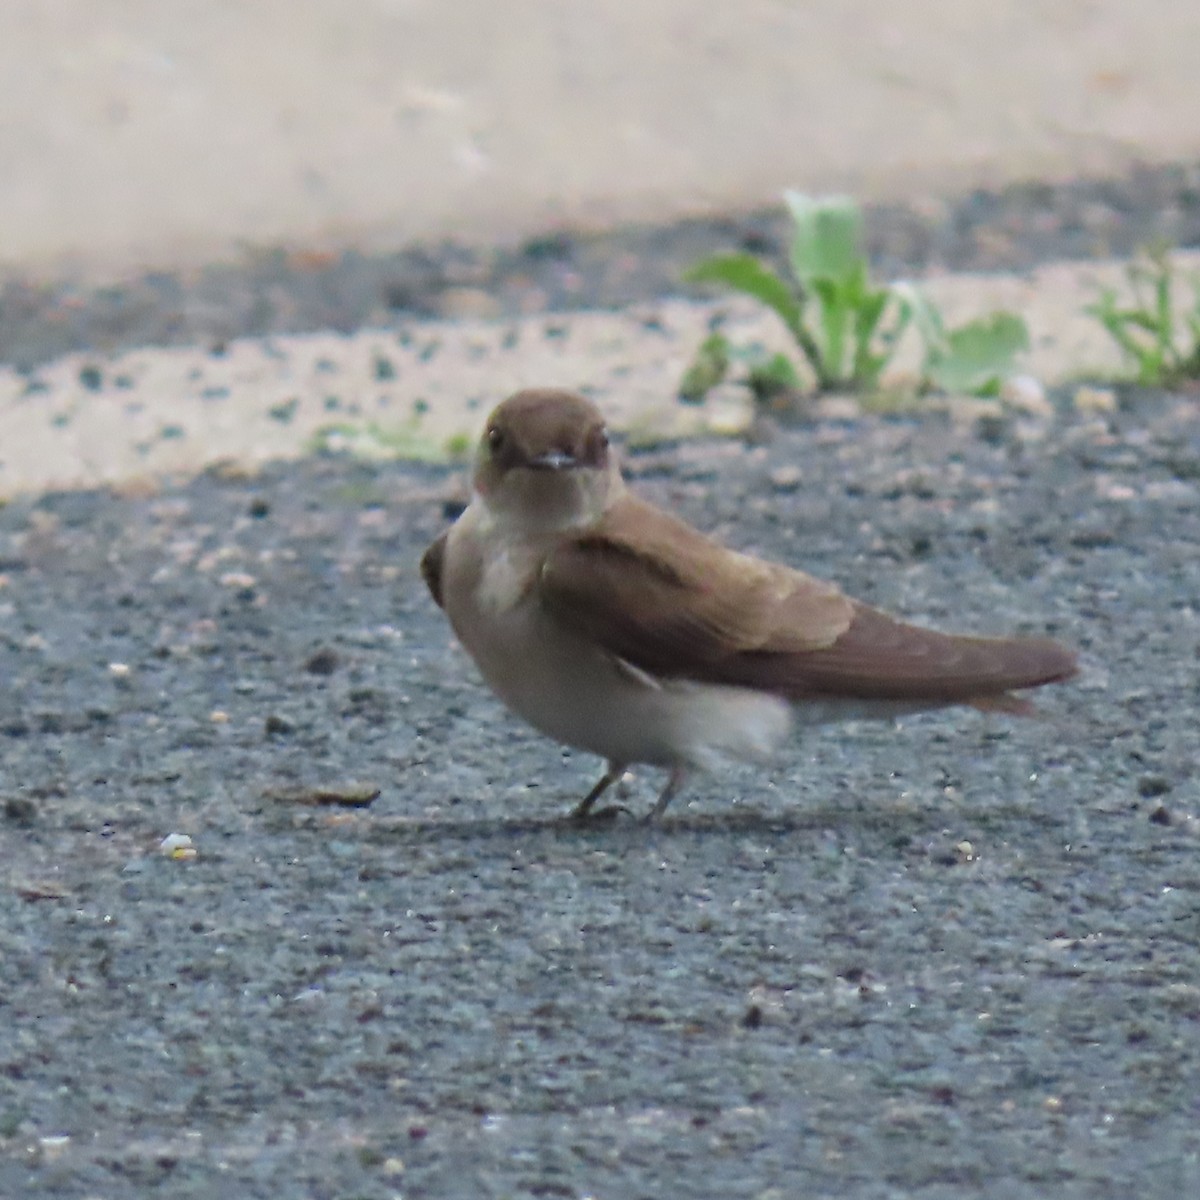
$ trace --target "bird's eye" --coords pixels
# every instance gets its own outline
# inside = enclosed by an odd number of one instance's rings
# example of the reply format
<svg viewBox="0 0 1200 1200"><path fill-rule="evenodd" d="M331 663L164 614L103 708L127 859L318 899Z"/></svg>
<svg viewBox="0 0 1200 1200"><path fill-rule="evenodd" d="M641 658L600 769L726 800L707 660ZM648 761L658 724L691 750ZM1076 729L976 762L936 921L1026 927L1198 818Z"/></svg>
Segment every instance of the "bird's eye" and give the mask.
<svg viewBox="0 0 1200 1200"><path fill-rule="evenodd" d="M486 440L490 451L494 454L498 453L503 447L505 442L505 436L503 430L495 426L491 426L486 432Z"/></svg>
<svg viewBox="0 0 1200 1200"><path fill-rule="evenodd" d="M606 464L609 445L609 439L605 426L596 426L589 432L586 443L586 460L593 465L600 466Z"/></svg>

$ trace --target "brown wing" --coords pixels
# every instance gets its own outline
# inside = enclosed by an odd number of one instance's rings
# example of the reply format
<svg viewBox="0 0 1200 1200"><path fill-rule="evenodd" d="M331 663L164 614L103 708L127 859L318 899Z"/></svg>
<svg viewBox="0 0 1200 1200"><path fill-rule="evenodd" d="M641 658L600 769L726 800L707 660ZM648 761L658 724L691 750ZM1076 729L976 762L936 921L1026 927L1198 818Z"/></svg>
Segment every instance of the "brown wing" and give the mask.
<svg viewBox="0 0 1200 1200"><path fill-rule="evenodd" d="M538 583L543 605L562 621L642 669L658 674L705 679L716 679L738 655L750 653L781 655L831 646L849 626L854 606L837 588L790 569L730 551L680 521L633 497L625 497L612 507L598 526L561 544L547 557Z"/></svg>
<svg viewBox="0 0 1200 1200"><path fill-rule="evenodd" d="M420 561L420 572L433 598L439 607L444 608L442 589L443 565L447 540L449 530L441 534L424 552Z"/></svg>
<svg viewBox="0 0 1200 1200"><path fill-rule="evenodd" d="M542 603L557 618L639 668L657 675L760 688L795 699L811 697L893 700L935 704L962 703L1017 709L1021 704L1006 695L1008 690L1057 681L1076 673L1073 655L1047 639L992 639L948 635L909 625L847 598L833 586L791 569L729 551L642 500L624 497L595 529L566 541L546 559L539 584Z"/></svg>

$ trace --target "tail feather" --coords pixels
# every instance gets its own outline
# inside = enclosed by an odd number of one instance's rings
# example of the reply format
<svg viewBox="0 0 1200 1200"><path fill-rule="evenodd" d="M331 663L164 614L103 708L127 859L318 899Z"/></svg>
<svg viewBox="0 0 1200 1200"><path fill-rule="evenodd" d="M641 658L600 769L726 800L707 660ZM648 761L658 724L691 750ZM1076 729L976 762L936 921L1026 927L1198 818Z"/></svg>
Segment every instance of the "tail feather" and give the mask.
<svg viewBox="0 0 1200 1200"><path fill-rule="evenodd" d="M901 622L867 606L857 605L853 621L842 635L828 648L787 655L759 657L752 672L757 686L771 688L796 701L816 696L938 704L968 704L988 710L1022 714L1032 711L1028 701L1010 694L1014 691L1064 681L1078 673L1075 655L1060 644L1045 638L988 638L945 634Z"/></svg>

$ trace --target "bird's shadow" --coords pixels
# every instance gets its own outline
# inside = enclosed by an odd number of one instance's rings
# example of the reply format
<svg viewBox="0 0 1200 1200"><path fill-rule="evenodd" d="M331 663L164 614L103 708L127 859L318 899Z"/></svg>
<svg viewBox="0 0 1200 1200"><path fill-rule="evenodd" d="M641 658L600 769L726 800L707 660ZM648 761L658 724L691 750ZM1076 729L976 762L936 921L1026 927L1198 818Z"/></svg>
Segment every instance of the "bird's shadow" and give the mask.
<svg viewBox="0 0 1200 1200"><path fill-rule="evenodd" d="M895 838L940 832L947 825L947 814L935 806L920 808L858 801L769 811L747 807L729 811L669 813L649 823L636 812L604 810L581 821L566 815L463 818L374 815L363 827L363 837L400 844L481 842L499 844L516 841L552 839L559 842L635 844L653 839L691 837L719 838L752 835L780 837L838 831L868 830ZM986 813L972 812L969 819L976 825L1017 817L1037 824L1052 818L1031 806L1004 805L1001 813L991 806ZM961 824L966 813L956 806L950 824Z"/></svg>
<svg viewBox="0 0 1200 1200"><path fill-rule="evenodd" d="M477 819L382 817L371 820L370 837L402 843L496 843L551 839L560 842L631 844L680 835L730 836L751 833L782 835L827 828L834 818L831 812L821 814L810 812L785 815L746 811L730 814L666 816L650 823L633 814L602 814L582 820L567 816L482 818Z"/></svg>

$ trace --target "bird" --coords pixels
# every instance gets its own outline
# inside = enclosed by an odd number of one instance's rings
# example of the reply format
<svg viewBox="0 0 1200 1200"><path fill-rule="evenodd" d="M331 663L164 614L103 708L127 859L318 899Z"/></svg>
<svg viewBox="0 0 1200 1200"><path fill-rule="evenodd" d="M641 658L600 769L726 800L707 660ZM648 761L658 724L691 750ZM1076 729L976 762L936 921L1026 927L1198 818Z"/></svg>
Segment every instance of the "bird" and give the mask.
<svg viewBox="0 0 1200 1200"><path fill-rule="evenodd" d="M509 396L490 413L474 458L472 499L456 520L423 553L419 567L427 588L488 685L510 710L551 739L605 759L607 769L569 815L582 822L605 792L635 763L665 768L667 779L645 820L660 818L693 771L712 771L728 760L765 761L785 742L794 726L874 716L885 717L954 705L1021 715L1033 708L1017 691L1068 680L1077 673L1076 656L1056 641L1037 637L983 637L941 633L896 619L813 576L727 547L634 493L625 483L601 411L582 395L556 388L528 388Z"/></svg>

